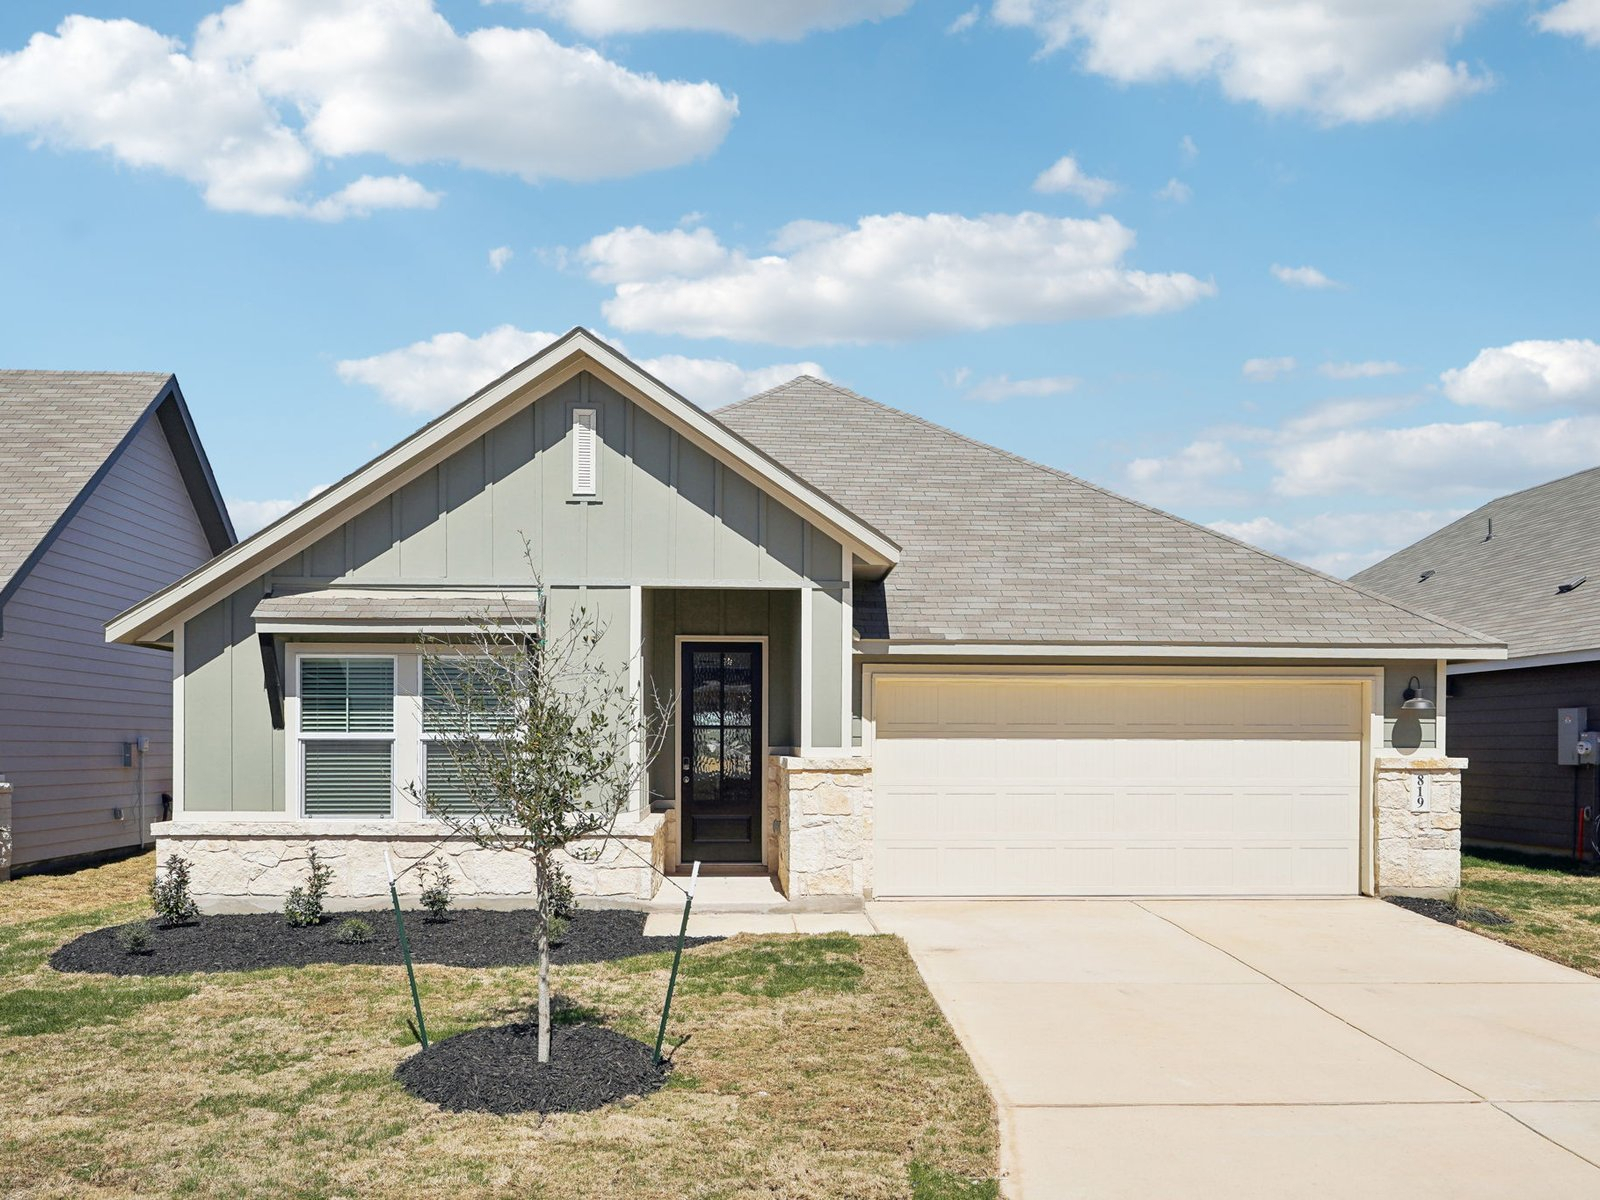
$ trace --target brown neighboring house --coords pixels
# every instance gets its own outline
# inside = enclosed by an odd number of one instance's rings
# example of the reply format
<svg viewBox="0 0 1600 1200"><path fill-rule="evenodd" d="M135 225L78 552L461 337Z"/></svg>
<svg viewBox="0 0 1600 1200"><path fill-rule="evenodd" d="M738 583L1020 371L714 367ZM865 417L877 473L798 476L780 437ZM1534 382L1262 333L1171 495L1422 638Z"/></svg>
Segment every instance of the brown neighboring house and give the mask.
<svg viewBox="0 0 1600 1200"><path fill-rule="evenodd" d="M175 378L161 373L0 371L0 781L0 826L10 830L11 866L27 868L143 845L171 787L171 655L158 650L105 643L102 627L111 616L235 543L234 533Z"/></svg>

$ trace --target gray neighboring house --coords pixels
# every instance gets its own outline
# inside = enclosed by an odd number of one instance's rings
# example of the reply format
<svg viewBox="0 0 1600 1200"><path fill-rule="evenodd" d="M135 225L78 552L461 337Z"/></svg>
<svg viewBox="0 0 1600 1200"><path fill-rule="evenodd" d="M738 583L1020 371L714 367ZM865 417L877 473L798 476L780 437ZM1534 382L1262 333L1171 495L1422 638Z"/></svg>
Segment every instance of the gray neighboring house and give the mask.
<svg viewBox="0 0 1600 1200"><path fill-rule="evenodd" d="M1581 472L1496 499L1353 577L1362 585L1477 628L1508 643L1505 661L1454 664L1449 671L1449 753L1468 756L1474 765L1463 787L1463 839L1472 844L1580 856L1579 820L1582 809L1600 810L1600 770L1576 761L1569 737L1563 749L1558 713L1563 708L1587 708L1590 726L1600 726L1600 467ZM1568 735L1584 731L1568 725Z"/></svg>
<svg viewBox="0 0 1600 1200"><path fill-rule="evenodd" d="M12 867L24 868L66 862L149 843L149 827L162 819L162 795L171 792L171 654L105 643L103 623L132 602L181 576L234 543L233 531L175 378L164 374L0 370L0 781L0 825L10 829Z"/></svg>
<svg viewBox="0 0 1600 1200"><path fill-rule="evenodd" d="M608 622L603 651L646 693L675 697L677 722L647 781L594 862L573 865L574 886L593 900L636 904L692 859L771 875L788 898L810 906L853 906L870 896L1450 894L1459 882L1459 763L1436 748L1445 711L1402 710L1402 689L1414 675L1431 696L1447 662L1502 658L1501 643L815 379L803 378L712 414L693 405L585 330L577 329L280 520L109 623L112 641L172 648L178 744L175 818L156 829L161 854L191 858L197 895L210 911L273 908L302 876L313 845L333 866L340 905L372 904L385 894L384 851L403 863L443 852L472 903L521 902L532 889L526 861L454 837L410 799L417 784L448 800L448 776L436 776L418 637L463 634L488 605L509 602L559 622L579 604ZM530 541L542 595L522 557Z"/></svg>

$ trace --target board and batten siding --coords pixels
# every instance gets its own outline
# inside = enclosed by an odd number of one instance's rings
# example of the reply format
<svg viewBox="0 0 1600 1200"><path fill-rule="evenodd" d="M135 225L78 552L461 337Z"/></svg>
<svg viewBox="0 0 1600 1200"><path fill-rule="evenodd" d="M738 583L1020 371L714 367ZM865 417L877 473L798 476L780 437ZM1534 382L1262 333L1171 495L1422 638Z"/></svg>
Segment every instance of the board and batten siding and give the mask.
<svg viewBox="0 0 1600 1200"><path fill-rule="evenodd" d="M140 843L136 767L123 767L123 744L144 735L151 739L144 765L145 826L161 818L161 795L172 791L172 656L165 651L105 643L104 622L211 558L210 546L158 419L150 415L6 604L0 628L0 771L14 787L15 865L111 850Z"/></svg>
<svg viewBox="0 0 1600 1200"><path fill-rule="evenodd" d="M272 568L271 580L291 587L411 583L420 585L529 584L535 569L547 585L797 586L842 583L843 556L837 541L592 376L584 372L517 413L392 494L377 501L307 549ZM596 410L597 486L594 496L574 496L572 489L573 410Z"/></svg>
<svg viewBox="0 0 1600 1200"><path fill-rule="evenodd" d="M1575 844L1574 784L1583 805L1597 804L1596 768L1557 764L1557 710L1566 707L1588 707L1591 726L1600 725L1600 662L1468 673L1449 680L1447 747L1449 754L1468 758L1471 766L1462 775L1462 836L1465 843L1504 845L1571 855Z"/></svg>
<svg viewBox="0 0 1600 1200"><path fill-rule="evenodd" d="M785 616L797 642L800 589L812 590L813 660L822 679L811 698L818 727L838 731L842 712L844 552L838 542L587 373L562 385L259 577L184 624L185 771L182 806L186 813L283 812L286 804L284 730L273 730L261 652L251 613L265 593L334 586L399 588L527 586L536 572L549 591L551 621L580 602L607 625L606 654L621 664L630 653L631 587L641 587L641 618L653 672L670 671L673 633L757 632L745 617L684 617L682 630L666 629L664 651L652 611L692 614L711 589L726 588L728 612L760 611L762 633ZM593 497L572 495L572 410L596 410L597 486ZM783 678L769 665L774 691L794 688L790 724L798 726L799 686L786 659ZM778 744L799 744L798 732ZM770 633L782 646L785 630Z"/></svg>

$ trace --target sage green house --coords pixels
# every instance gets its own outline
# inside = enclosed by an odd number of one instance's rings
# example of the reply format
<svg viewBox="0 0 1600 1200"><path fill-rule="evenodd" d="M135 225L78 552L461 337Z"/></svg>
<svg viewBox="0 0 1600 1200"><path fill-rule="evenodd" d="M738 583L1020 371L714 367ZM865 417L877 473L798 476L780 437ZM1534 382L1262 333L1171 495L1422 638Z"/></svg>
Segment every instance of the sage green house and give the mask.
<svg viewBox="0 0 1600 1200"><path fill-rule="evenodd" d="M384 893L383 851L403 862L440 849L454 861L462 892L485 904L528 896L527 863L453 839L410 799L413 787L433 788L419 637L465 634L490 602L558 622L579 607L604 622L604 651L638 691L672 698L675 727L597 862L573 866L576 887L591 898L638 902L692 860L771 872L790 899L837 906L874 895L1325 894L1453 889L1460 763L1440 757L1442 663L1503 656L1499 643L810 378L708 414L580 328L299 508L110 623L110 640L171 648L176 721L173 819L156 829L162 852L187 855L209 909L276 907L315 846L336 866L336 894L351 905ZM1408 686L1436 707L1403 707Z"/></svg>

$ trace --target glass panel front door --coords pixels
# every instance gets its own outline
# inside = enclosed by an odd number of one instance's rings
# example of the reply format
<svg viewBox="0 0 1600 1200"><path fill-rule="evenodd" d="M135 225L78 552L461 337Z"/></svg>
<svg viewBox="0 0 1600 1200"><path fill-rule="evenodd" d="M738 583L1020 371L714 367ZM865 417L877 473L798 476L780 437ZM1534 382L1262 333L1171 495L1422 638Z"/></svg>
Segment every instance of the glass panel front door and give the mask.
<svg viewBox="0 0 1600 1200"><path fill-rule="evenodd" d="M760 841L762 734L762 656L760 643L683 643L681 664L682 698L680 782L682 861L756 863L761 860Z"/></svg>

